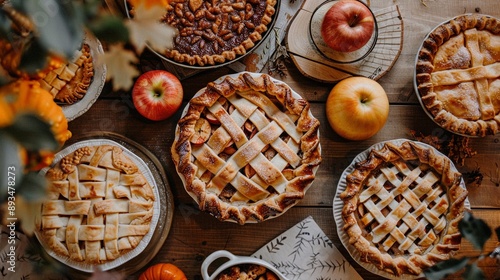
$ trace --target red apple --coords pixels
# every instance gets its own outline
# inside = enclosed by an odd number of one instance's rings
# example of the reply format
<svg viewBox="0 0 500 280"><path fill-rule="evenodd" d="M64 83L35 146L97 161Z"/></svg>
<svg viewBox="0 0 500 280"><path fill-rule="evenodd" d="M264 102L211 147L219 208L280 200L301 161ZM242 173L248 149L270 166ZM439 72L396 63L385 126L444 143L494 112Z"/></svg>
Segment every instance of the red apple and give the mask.
<svg viewBox="0 0 500 280"><path fill-rule="evenodd" d="M180 108L183 98L183 88L178 78L170 72L163 70L153 70L144 73L138 77L134 84L132 91L132 98L135 107L140 114L148 119L156 121L168 119L171 116Z"/></svg>
<svg viewBox="0 0 500 280"><path fill-rule="evenodd" d="M385 91L379 83L371 79L364 77L349 77L336 84L332 89L327 99L326 108L326 112L327 118L333 130L342 137L351 140L365 140L376 134L384 125L388 117L389 111L389 102Z"/></svg>
<svg viewBox="0 0 500 280"><path fill-rule="evenodd" d="M327 45L334 50L341 52L350 52L358 50L366 44L370 39L374 31L374 18L369 8L364 4L356 0L340 0L332 5L332 7L326 12L321 25L321 36Z"/></svg>

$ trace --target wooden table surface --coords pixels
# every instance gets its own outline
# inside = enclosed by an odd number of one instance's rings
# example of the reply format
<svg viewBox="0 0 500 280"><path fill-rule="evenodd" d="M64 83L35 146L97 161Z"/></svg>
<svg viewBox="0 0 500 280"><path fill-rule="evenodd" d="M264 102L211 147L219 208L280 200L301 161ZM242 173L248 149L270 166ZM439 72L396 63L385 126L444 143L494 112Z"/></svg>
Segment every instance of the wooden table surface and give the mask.
<svg viewBox="0 0 500 280"><path fill-rule="evenodd" d="M175 208L172 226L166 241L149 265L160 262L171 262L183 269L189 279L201 279L200 266L206 256L219 249L226 249L237 255L250 255L278 235L308 216L312 217L364 279L376 279L381 278L364 269L352 259L339 240L332 212L332 203L340 175L356 155L373 144L382 141L400 138L411 138L410 130L435 135L444 141L449 135L435 124L423 111L415 95L412 78L416 53L424 36L436 25L447 19L463 13L486 13L500 17L500 7L496 1L434 0L371 0L372 9L383 8L389 5L398 5L404 22L404 39L401 55L391 70L379 80L387 93L391 104L389 118L383 129L369 140L355 142L345 140L335 134L328 124L325 113L325 101L333 85L315 81L302 75L291 61L286 62L286 77L277 77L283 80L310 102L312 112L321 122L320 129L323 161L317 173L316 179L303 200L280 217L266 222L241 226L233 223L219 221L207 214L199 211L191 198L185 191L171 159L170 148L173 142L175 125L180 116L180 110L168 120L157 122L147 121L137 113L131 102L130 92L111 92L107 85L99 99L88 112L70 123L69 127L75 137L89 131L111 131L122 135L141 144L157 156L167 173L169 184L175 199ZM500 226L500 135L470 139L470 146L477 151L477 155L465 161L464 165L457 168L462 172L472 172L478 168L484 177L480 186L471 183L467 185L472 211L475 216L484 219L493 229ZM182 81L186 103L195 92L220 76L235 72L228 67L224 67L199 73ZM499 276L498 265L492 258L480 262L489 280ZM148 63L143 65L143 70L161 67L162 63L146 53ZM478 254L468 242L464 240L460 255ZM495 237L487 242L485 251L491 251L498 245ZM135 279L144 268L128 278Z"/></svg>

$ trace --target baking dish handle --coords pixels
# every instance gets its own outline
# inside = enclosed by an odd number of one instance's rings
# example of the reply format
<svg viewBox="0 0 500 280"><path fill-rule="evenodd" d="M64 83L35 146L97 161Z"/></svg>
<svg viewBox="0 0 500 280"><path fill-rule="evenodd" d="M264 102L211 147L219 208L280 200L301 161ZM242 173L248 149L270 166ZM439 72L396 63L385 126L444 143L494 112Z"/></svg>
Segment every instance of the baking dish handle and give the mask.
<svg viewBox="0 0 500 280"><path fill-rule="evenodd" d="M236 256L229 252L225 250L220 250L214 252L207 257L202 264L201 269L201 273L204 280L209 280L213 276L208 274L208 269L211 264L216 260L221 258L225 258L229 259L225 262L231 261L237 258ZM222 267L224 263L219 266L219 267L214 274L215 275L216 275L221 272L217 271Z"/></svg>

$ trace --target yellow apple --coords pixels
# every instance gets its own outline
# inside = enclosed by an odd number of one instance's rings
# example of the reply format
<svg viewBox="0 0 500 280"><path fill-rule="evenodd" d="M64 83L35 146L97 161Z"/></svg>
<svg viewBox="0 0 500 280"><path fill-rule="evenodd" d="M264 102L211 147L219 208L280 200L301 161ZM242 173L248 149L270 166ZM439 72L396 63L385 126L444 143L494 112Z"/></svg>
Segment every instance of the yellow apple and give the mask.
<svg viewBox="0 0 500 280"><path fill-rule="evenodd" d="M337 134L346 139L353 140L365 140L376 134L385 125L389 112L389 103L386 92L380 84L372 79L364 77L349 77L337 83L332 89L328 97L326 104L326 114L330 125Z"/></svg>

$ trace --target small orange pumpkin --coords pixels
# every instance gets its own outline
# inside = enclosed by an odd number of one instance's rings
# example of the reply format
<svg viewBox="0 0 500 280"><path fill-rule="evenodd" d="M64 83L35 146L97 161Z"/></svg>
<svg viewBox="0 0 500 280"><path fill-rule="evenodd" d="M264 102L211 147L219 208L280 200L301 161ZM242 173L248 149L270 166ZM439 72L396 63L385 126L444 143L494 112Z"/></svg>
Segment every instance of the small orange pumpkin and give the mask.
<svg viewBox="0 0 500 280"><path fill-rule="evenodd" d="M9 105L4 99L0 98L0 127L3 127L8 125L12 123L14 116L12 111L11 110Z"/></svg>
<svg viewBox="0 0 500 280"><path fill-rule="evenodd" d="M55 103L51 94L47 91L41 88L38 82L34 81L19 79L0 88L0 108L8 106L11 109L9 114L6 109L0 116L0 125L7 125L13 120L13 116L19 113L28 112L34 113L44 120L50 125L56 139L61 146L73 135L68 129L68 122L60 106Z"/></svg>
<svg viewBox="0 0 500 280"><path fill-rule="evenodd" d="M187 279L183 271L176 266L170 263L158 263L148 268L139 276L139 280L187 280Z"/></svg>

